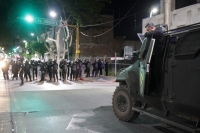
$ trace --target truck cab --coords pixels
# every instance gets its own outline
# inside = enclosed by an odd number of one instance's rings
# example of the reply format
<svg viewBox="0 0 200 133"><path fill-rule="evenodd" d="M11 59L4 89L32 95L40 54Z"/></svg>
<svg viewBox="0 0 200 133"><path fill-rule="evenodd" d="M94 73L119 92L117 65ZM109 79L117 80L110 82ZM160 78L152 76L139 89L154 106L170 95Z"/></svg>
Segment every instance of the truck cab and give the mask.
<svg viewBox="0 0 200 133"><path fill-rule="evenodd" d="M159 67L161 67L162 72L160 80L159 87L155 87L155 73L152 71L156 71L154 59L153 55L155 43L155 39L151 38L145 38L141 46L139 54L135 57L134 62L132 65L120 72L116 80L119 84L114 93L112 101L113 106L113 110L115 114L120 120L125 121L131 121L135 119L139 116L139 112L131 108L133 107L142 108L142 109L153 108L163 112L164 116L169 116L170 114L187 119L189 115L192 120L196 122L196 127L199 127L200 113L200 96L199 98L200 90L200 28L200 24L196 24L184 27L165 32L164 47L164 54L162 58L162 62L160 63Z"/></svg>

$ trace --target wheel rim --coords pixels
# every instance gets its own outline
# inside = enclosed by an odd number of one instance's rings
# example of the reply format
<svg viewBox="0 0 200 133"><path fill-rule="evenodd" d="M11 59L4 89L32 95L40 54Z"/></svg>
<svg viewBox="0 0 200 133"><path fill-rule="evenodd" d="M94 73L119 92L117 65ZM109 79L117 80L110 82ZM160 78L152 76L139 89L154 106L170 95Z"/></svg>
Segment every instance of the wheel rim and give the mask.
<svg viewBox="0 0 200 133"><path fill-rule="evenodd" d="M118 109L122 112L125 112L127 110L128 106L128 102L127 98L123 95L119 95L117 98L117 105Z"/></svg>

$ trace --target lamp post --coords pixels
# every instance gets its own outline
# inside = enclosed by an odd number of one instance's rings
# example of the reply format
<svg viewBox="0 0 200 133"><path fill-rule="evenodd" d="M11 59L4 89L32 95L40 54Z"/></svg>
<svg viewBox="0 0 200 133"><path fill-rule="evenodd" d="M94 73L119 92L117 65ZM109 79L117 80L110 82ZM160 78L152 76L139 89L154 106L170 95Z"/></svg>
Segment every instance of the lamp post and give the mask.
<svg viewBox="0 0 200 133"><path fill-rule="evenodd" d="M31 33L31 36L34 36L34 33Z"/></svg>
<svg viewBox="0 0 200 133"><path fill-rule="evenodd" d="M150 17L152 17L152 15L158 12L158 9L157 8L153 8L150 13Z"/></svg>
<svg viewBox="0 0 200 133"><path fill-rule="evenodd" d="M32 23L34 20L33 16L29 15L28 14L25 18L26 21L30 23Z"/></svg>

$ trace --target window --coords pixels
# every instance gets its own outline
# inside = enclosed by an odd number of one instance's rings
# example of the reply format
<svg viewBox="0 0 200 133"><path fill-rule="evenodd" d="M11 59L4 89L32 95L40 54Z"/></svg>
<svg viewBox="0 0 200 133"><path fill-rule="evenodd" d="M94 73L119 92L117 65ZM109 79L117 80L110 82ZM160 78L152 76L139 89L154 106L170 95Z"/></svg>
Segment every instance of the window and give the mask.
<svg viewBox="0 0 200 133"><path fill-rule="evenodd" d="M196 31L194 32L190 32L184 35L179 43L177 44L175 52L175 57L178 58L183 59L194 58L199 54L200 50L200 31Z"/></svg>

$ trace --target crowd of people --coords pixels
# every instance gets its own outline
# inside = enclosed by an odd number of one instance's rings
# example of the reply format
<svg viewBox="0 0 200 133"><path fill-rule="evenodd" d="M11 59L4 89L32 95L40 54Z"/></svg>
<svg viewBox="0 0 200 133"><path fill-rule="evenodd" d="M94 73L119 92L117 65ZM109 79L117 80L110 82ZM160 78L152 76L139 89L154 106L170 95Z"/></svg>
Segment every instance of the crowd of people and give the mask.
<svg viewBox="0 0 200 133"><path fill-rule="evenodd" d="M4 63L4 67L3 65L2 69L4 80L9 80L9 76L8 72L10 67L11 69L11 74L12 72L11 78L12 80L16 79L17 81L19 76L21 80L21 85L25 84L24 83L24 79L28 82L37 79L38 75L39 72L40 76L40 82L42 82L48 79L49 79L50 82L55 81L53 82L58 82L58 80L62 80L63 82L67 80L74 81L82 78L84 73L85 77L94 77L102 75L108 76L108 61L106 60L104 61L99 59L91 63L90 62L89 60L85 60L83 63L79 58L77 61L69 61L65 59L64 59L59 62L59 64L54 60L50 60L47 62L41 62L40 60L36 61L32 60L30 62L26 60L23 64L23 60L7 62L6 60ZM92 71L91 69L92 66Z"/></svg>

